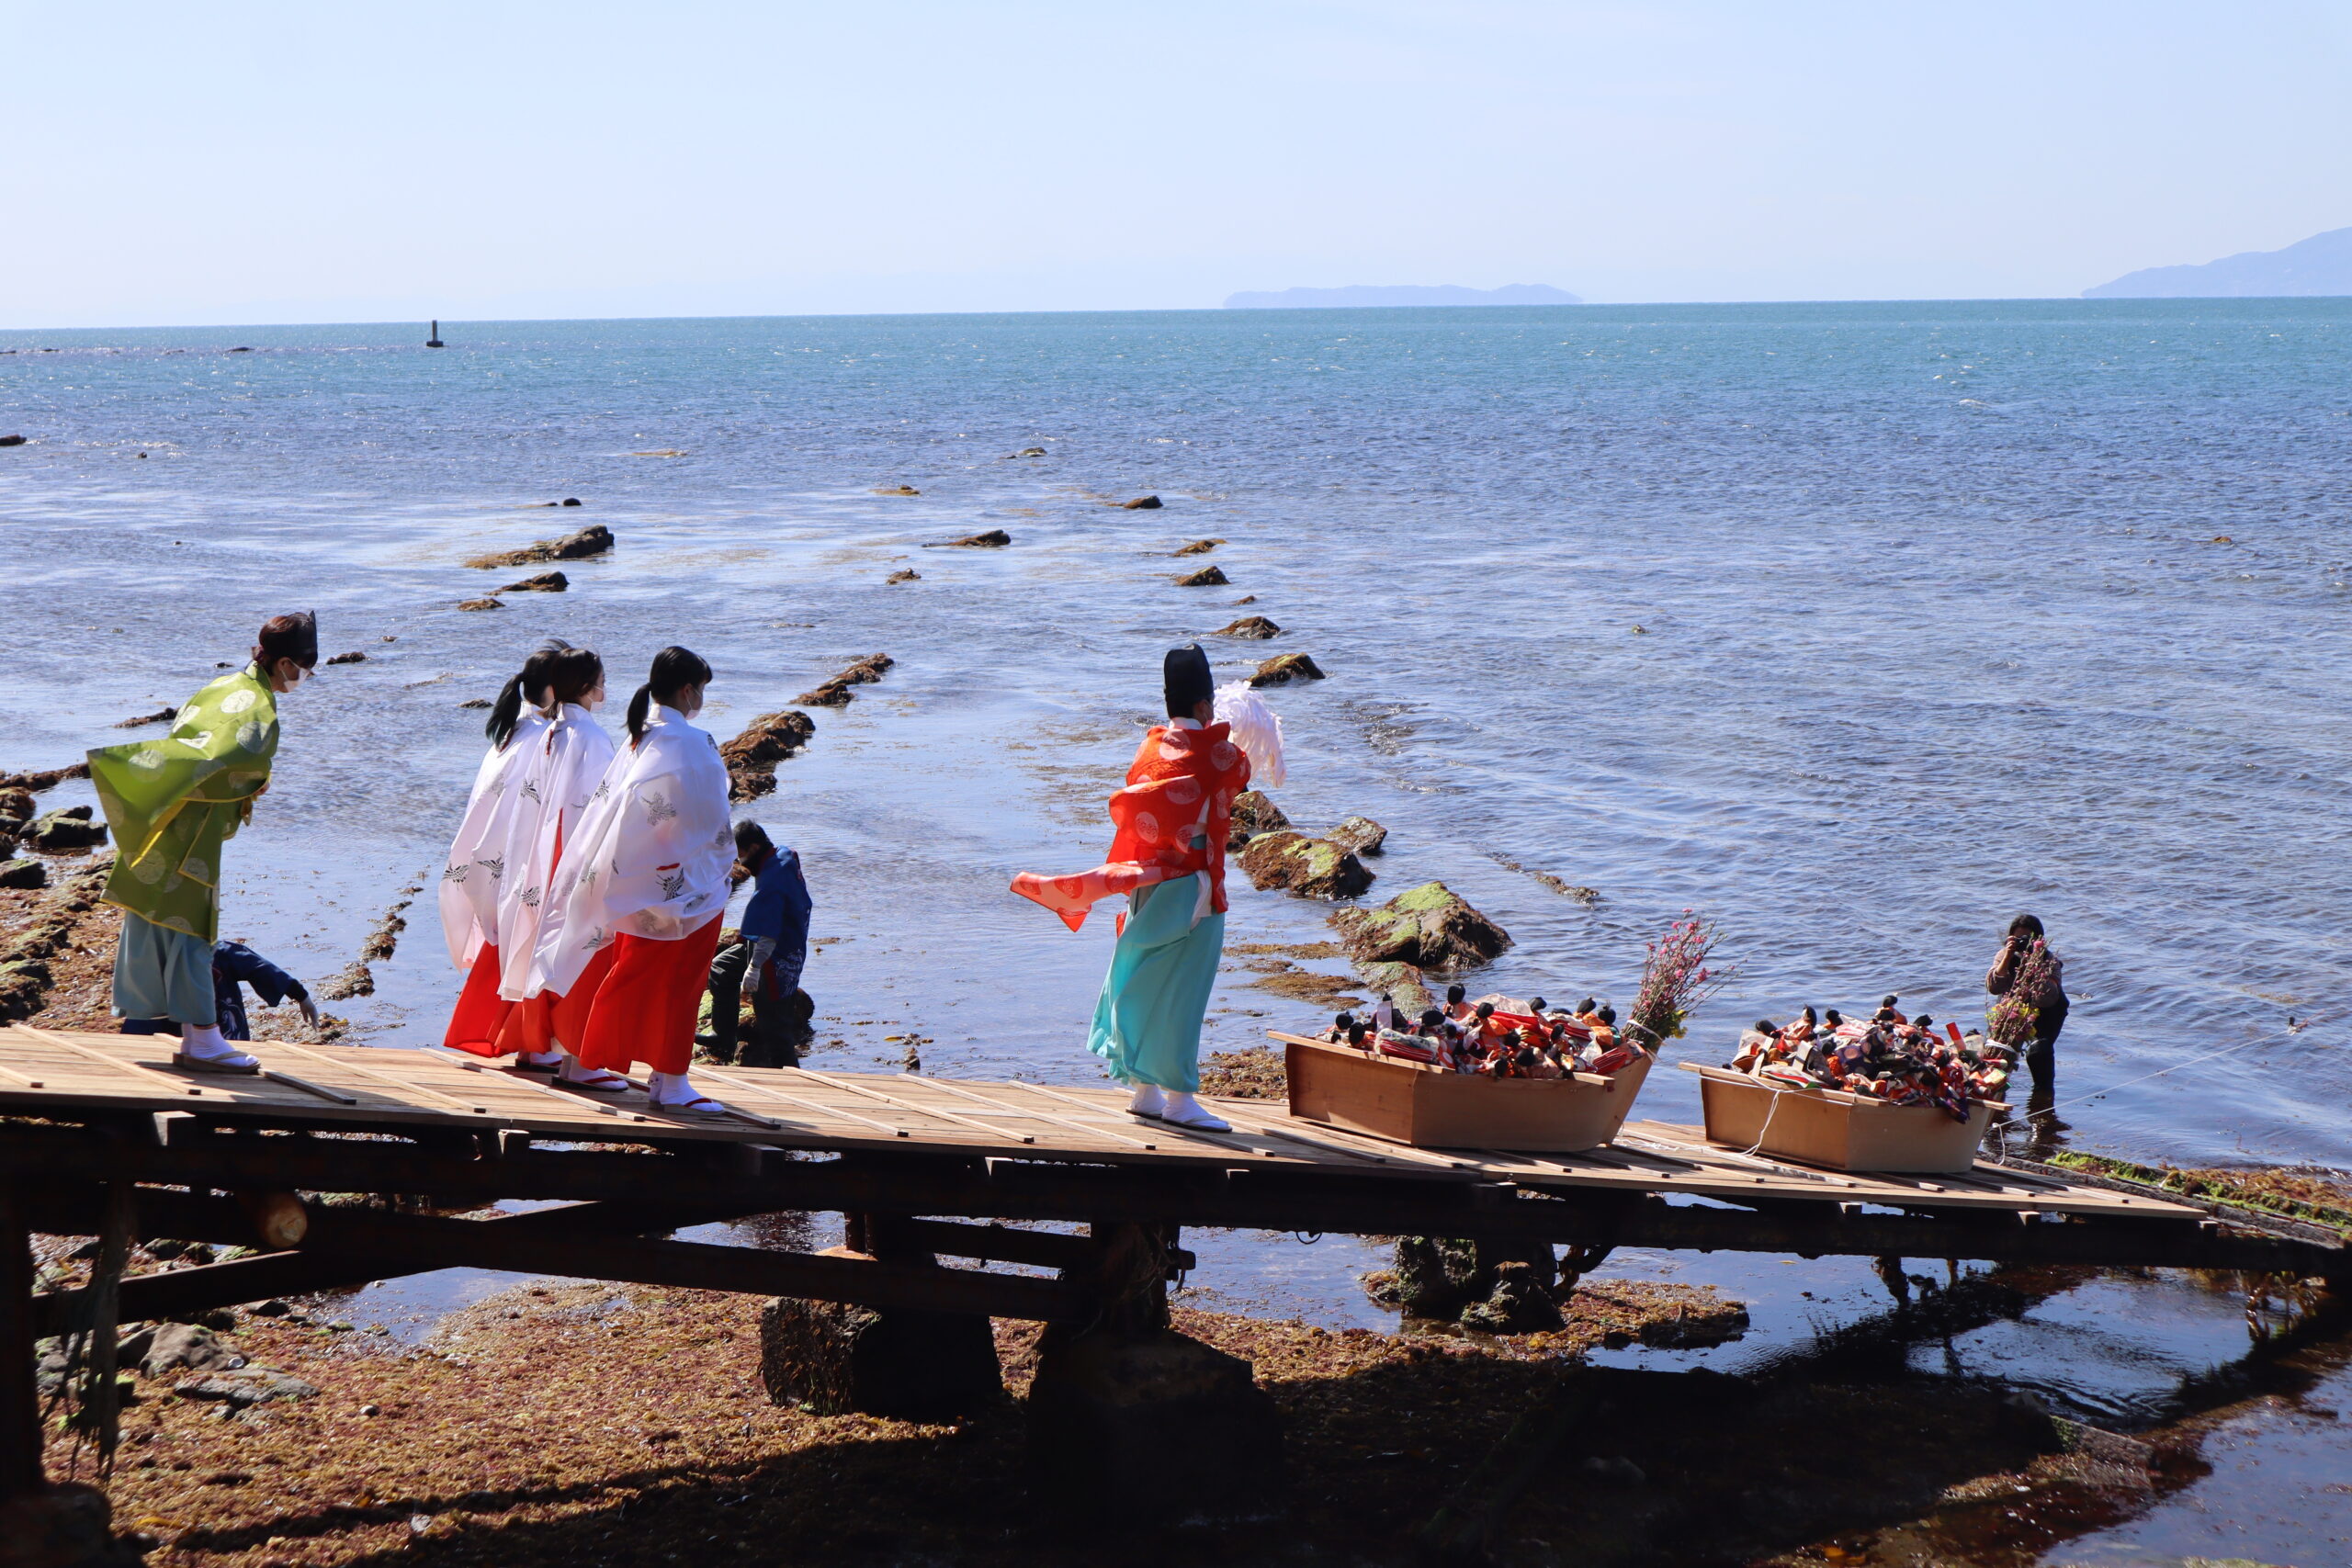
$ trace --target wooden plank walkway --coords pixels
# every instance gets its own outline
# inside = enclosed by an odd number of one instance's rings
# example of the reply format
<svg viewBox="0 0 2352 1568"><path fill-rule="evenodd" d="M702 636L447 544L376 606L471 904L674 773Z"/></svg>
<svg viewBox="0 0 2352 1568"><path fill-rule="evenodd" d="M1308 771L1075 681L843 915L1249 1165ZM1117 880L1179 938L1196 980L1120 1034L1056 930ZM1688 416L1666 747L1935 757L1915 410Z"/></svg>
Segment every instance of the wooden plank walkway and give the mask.
<svg viewBox="0 0 2352 1568"><path fill-rule="evenodd" d="M247 1046L266 1069L259 1077L203 1074L172 1066L172 1038L54 1032L0 1027L0 1111L78 1120L115 1113L187 1111L228 1122L394 1132L519 1130L545 1141L672 1145L718 1142L821 1151L1004 1157L1037 1162L1403 1179L1425 1182L1504 1184L1538 1192L1652 1194L1758 1203L1868 1204L1928 1212L2066 1214L2097 1219L2203 1220L2197 1208L1980 1162L1967 1176L1911 1177L1820 1170L1710 1145L1694 1127L1632 1121L1611 1145L1587 1154L1531 1156L1497 1150L1419 1150L1292 1117L1275 1101L1219 1099L1215 1105L1235 1128L1228 1135L1194 1133L1128 1116L1122 1089L800 1069L697 1068L696 1078L739 1112L729 1119L677 1116L651 1105L640 1088L615 1096L588 1095L453 1052L256 1043Z"/></svg>

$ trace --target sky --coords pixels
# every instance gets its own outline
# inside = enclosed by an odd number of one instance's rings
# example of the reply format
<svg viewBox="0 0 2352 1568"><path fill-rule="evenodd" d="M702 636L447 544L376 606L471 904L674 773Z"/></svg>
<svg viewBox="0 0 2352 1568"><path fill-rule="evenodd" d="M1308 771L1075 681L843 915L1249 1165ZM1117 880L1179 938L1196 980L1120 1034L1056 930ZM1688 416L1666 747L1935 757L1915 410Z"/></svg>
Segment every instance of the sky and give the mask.
<svg viewBox="0 0 2352 1568"><path fill-rule="evenodd" d="M0 327L1216 307L1233 290L1370 284L1552 284L1600 302L2067 296L2131 270L2280 246L2352 222L2352 4L2279 0L2026 0L1701 3L1009 0L617 4L537 0L166 4L0 0Z"/></svg>

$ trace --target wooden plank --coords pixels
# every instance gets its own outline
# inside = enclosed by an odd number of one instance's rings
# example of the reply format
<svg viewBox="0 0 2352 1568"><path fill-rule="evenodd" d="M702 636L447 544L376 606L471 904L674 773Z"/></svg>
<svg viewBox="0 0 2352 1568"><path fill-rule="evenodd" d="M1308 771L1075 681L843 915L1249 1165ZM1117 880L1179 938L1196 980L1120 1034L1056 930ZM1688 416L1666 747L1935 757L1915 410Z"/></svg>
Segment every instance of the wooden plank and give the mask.
<svg viewBox="0 0 2352 1568"><path fill-rule="evenodd" d="M1113 1128L1093 1126L1070 1118L1047 1112L1025 1111L1005 1105L975 1089L946 1079L934 1078L926 1080L933 1086L967 1100L999 1110L1035 1117L1052 1123L1069 1128L1087 1137L1102 1137L1144 1149L1154 1149L1158 1145Z"/></svg>
<svg viewBox="0 0 2352 1568"><path fill-rule="evenodd" d="M789 1093L780 1088L763 1085L754 1085L707 1067L697 1068L707 1080L736 1090L768 1095L807 1111L812 1111L821 1117L838 1115L903 1139L912 1136L909 1129L851 1111L839 1111Z"/></svg>
<svg viewBox="0 0 2352 1568"><path fill-rule="evenodd" d="M973 1127L1000 1138L1011 1137L1025 1146L1035 1144L1035 1135L1009 1132L1003 1128L978 1119L910 1102L899 1097L858 1084L854 1080L816 1072L803 1067L802 1072L817 1081L867 1096L902 1110Z"/></svg>
<svg viewBox="0 0 2352 1568"><path fill-rule="evenodd" d="M83 1044L58 1034L23 1025L17 1025L26 1033L124 1073L139 1076L142 1080L168 1085L175 1092L190 1097L202 1097L203 1088L174 1074L139 1063L119 1060L94 1047ZM155 1036L126 1036L132 1039L152 1039Z"/></svg>

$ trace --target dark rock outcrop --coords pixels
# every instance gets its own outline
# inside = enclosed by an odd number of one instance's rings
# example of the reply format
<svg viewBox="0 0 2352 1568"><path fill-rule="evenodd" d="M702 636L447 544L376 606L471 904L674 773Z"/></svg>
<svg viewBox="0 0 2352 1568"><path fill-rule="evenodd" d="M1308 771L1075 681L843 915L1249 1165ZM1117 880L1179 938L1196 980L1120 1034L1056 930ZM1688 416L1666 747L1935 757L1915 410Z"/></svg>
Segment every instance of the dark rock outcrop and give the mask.
<svg viewBox="0 0 2352 1568"><path fill-rule="evenodd" d="M1257 835L1288 829L1292 824L1278 807L1262 792L1254 789L1244 791L1236 797L1231 807L1227 852L1237 852Z"/></svg>
<svg viewBox="0 0 2352 1568"><path fill-rule="evenodd" d="M155 1329L137 1358L143 1376L155 1380L181 1369L200 1372L242 1370L246 1364L246 1358L218 1338L213 1330L199 1325L171 1322Z"/></svg>
<svg viewBox="0 0 2352 1568"><path fill-rule="evenodd" d="M458 705L461 709L489 709L494 705L492 699L476 697L463 702Z"/></svg>
<svg viewBox="0 0 2352 1568"><path fill-rule="evenodd" d="M18 788L0 788L0 821L12 820L21 821L29 819L33 814L33 795L29 790Z"/></svg>
<svg viewBox="0 0 2352 1568"><path fill-rule="evenodd" d="M1310 657L1301 652L1277 656L1264 661L1250 679L1251 687L1262 687L1326 678L1325 674Z"/></svg>
<svg viewBox="0 0 2352 1568"><path fill-rule="evenodd" d="M1282 628L1267 617L1254 615L1237 619L1213 635L1255 640L1266 640L1281 635Z"/></svg>
<svg viewBox="0 0 2352 1568"><path fill-rule="evenodd" d="M987 548L1004 547L1012 542L1011 536L1002 529L991 529L956 540L930 543L922 547L926 548L942 547Z"/></svg>
<svg viewBox="0 0 2352 1568"><path fill-rule="evenodd" d="M1283 1483L1282 1419L1272 1397L1256 1385L1250 1362L1169 1330L1122 1333L1106 1327L1081 1333L1057 1324L1040 1340L1037 1369L1027 1403L1033 1483L1038 1495L1059 1510L1126 1525L1150 1515L1219 1522L1263 1518L1279 1510Z"/></svg>
<svg viewBox="0 0 2352 1568"><path fill-rule="evenodd" d="M1177 587L1197 587L1225 585L1229 584L1229 580L1220 568L1212 565L1176 577L1172 580Z"/></svg>
<svg viewBox="0 0 2352 1568"><path fill-rule="evenodd" d="M1509 934L1440 882L1431 881L1400 894L1377 908L1336 911L1331 919L1351 958L1362 964L1392 962L1442 973L1484 964L1513 944Z"/></svg>
<svg viewBox="0 0 2352 1568"><path fill-rule="evenodd" d="M879 495L918 497L922 492L913 486L902 484L895 487L876 487L871 492Z"/></svg>
<svg viewBox="0 0 2352 1568"><path fill-rule="evenodd" d="M54 810L32 820L21 832L24 844L44 852L60 853L90 848L105 842L107 831L105 823L93 820L93 808L85 805Z"/></svg>
<svg viewBox="0 0 2352 1568"><path fill-rule="evenodd" d="M557 539L537 541L520 549L484 555L469 559L465 564L469 568L487 569L522 566L551 561L582 559L610 552L615 547L615 538L608 528L601 525L591 525L569 536Z"/></svg>
<svg viewBox="0 0 2352 1568"><path fill-rule="evenodd" d="M40 793L68 779L87 779L89 767L85 761L74 763L63 768L18 773L0 773L0 790L17 790Z"/></svg>
<svg viewBox="0 0 2352 1568"><path fill-rule="evenodd" d="M1162 509L1163 503L1156 494L1149 494L1129 500L1120 504L1123 510L1145 510Z"/></svg>
<svg viewBox="0 0 2352 1568"><path fill-rule="evenodd" d="M539 574L507 584L495 591L499 592L560 592L569 591L569 580L560 570Z"/></svg>
<svg viewBox="0 0 2352 1568"><path fill-rule="evenodd" d="M1005 455L1006 459L1012 459L1034 457L1042 457L1048 455L1046 449L1042 447L1031 446L1014 454Z"/></svg>
<svg viewBox="0 0 2352 1568"><path fill-rule="evenodd" d="M8 1568L141 1568L144 1550L134 1540L114 1534L110 1505L104 1492L80 1483L58 1483L0 1501L0 1563Z"/></svg>
<svg viewBox="0 0 2352 1568"><path fill-rule="evenodd" d="M803 705L820 706L844 706L854 700L854 695L846 683L836 678L796 697L793 701Z"/></svg>
<svg viewBox="0 0 2352 1568"><path fill-rule="evenodd" d="M319 1391L315 1385L276 1369L249 1364L233 1371L218 1371L176 1386L173 1392L181 1399L224 1402L237 1408L282 1400L300 1400L315 1396Z"/></svg>
<svg viewBox="0 0 2352 1568"><path fill-rule="evenodd" d="M736 737L718 748L730 775L730 799L748 800L768 794L775 788L775 766L806 745L813 734L813 721L804 713L787 709L756 717Z"/></svg>
<svg viewBox="0 0 2352 1568"><path fill-rule="evenodd" d="M579 507L583 504L580 498L565 498L560 504L564 507Z"/></svg>
<svg viewBox="0 0 2352 1568"><path fill-rule="evenodd" d="M505 608L503 602L493 596L486 596L459 602L456 607L461 611L483 611Z"/></svg>
<svg viewBox="0 0 2352 1568"><path fill-rule="evenodd" d="M20 434L11 434L0 436L0 447L20 446L27 444L28 438Z"/></svg>
<svg viewBox="0 0 2352 1568"><path fill-rule="evenodd" d="M817 688L794 699L797 703L823 706L843 706L854 698L850 686L876 682L896 662L888 654L878 653L856 660Z"/></svg>
<svg viewBox="0 0 2352 1568"><path fill-rule="evenodd" d="M1399 1012L1416 1018L1423 1011L1437 1004L1437 998L1425 982L1422 973L1417 966L1398 962L1363 963L1357 966L1362 984L1376 993L1387 996Z"/></svg>
<svg viewBox="0 0 2352 1568"><path fill-rule="evenodd" d="M1179 558L1204 555L1209 553L1227 541L1222 538L1203 538L1189 543L1173 551L1172 555Z"/></svg>
<svg viewBox="0 0 2352 1568"><path fill-rule="evenodd" d="M1302 897L1333 900L1356 897L1369 888L1374 878L1356 856L1338 844L1283 829L1253 837L1239 853L1238 863L1258 889L1282 888Z"/></svg>
<svg viewBox="0 0 2352 1568"><path fill-rule="evenodd" d="M177 710L176 706L166 706L150 714L133 716L118 722L114 727L125 728L144 727L152 724L170 722L175 719Z"/></svg>
<svg viewBox="0 0 2352 1568"><path fill-rule="evenodd" d="M889 575L886 580L886 584L896 584L920 581L920 574L911 569L902 569Z"/></svg>
<svg viewBox="0 0 2352 1568"><path fill-rule="evenodd" d="M322 661L328 665L346 665L368 661L368 656L363 651L355 650L333 656Z"/></svg>
<svg viewBox="0 0 2352 1568"><path fill-rule="evenodd" d="M1361 816L1350 816L1329 830L1326 837L1360 855L1378 854L1382 852L1387 829L1376 821Z"/></svg>

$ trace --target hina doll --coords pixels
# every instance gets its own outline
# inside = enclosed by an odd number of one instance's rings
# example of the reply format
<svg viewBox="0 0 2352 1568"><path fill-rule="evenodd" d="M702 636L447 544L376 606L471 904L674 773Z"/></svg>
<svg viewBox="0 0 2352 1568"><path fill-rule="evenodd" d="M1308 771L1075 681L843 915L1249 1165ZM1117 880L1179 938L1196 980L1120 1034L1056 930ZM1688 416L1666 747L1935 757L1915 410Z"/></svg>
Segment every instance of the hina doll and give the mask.
<svg viewBox="0 0 2352 1568"><path fill-rule="evenodd" d="M1115 836L1104 864L1073 875L1019 874L1011 888L1053 911L1075 932L1098 900L1124 894L1128 903L1094 1014L1088 1046L1133 1093L1130 1112L1197 1131L1229 1132L1228 1124L1197 1102L1199 1038L1221 954L1227 907L1224 865L1231 805L1256 775L1268 784L1282 783L1280 728L1270 710L1241 682L1214 689L1208 659L1197 643L1170 650L1163 660L1163 694L1168 721L1145 734L1122 787L1108 802Z"/></svg>
<svg viewBox="0 0 2352 1568"><path fill-rule="evenodd" d="M268 787L279 734L277 698L290 692L315 668L318 650L315 619L309 612L276 616L263 625L248 667L206 684L181 706L168 736L90 750L89 773L118 850L102 898L125 911L113 975L112 1011L129 1020L166 1019L179 1025L181 1044L174 1064L194 1070L257 1073L258 1061L230 1043L220 1029L214 976L222 847L251 817L255 801Z"/></svg>
<svg viewBox="0 0 2352 1568"><path fill-rule="evenodd" d="M501 903L507 901L509 848L514 819L527 803L520 787L528 761L549 723L547 662L567 645L552 640L532 653L499 692L483 727L490 745L480 765L467 807L445 863L438 891L439 911L451 960L468 975L442 1042L447 1047L492 1055L509 1005L502 997Z"/></svg>
<svg viewBox="0 0 2352 1568"><path fill-rule="evenodd" d="M554 1037L576 1055L583 1074L570 1080L574 1088L616 1090L628 1085L625 1069L640 1061L650 1069L649 1097L655 1106L693 1115L729 1115L728 1107L695 1089L688 1077L697 1013L730 890L727 874L734 858L727 771L711 737L689 722L700 712L711 670L685 648L662 649L627 709L628 743L616 751L583 810L548 893L529 986L560 996L550 1018Z"/></svg>

